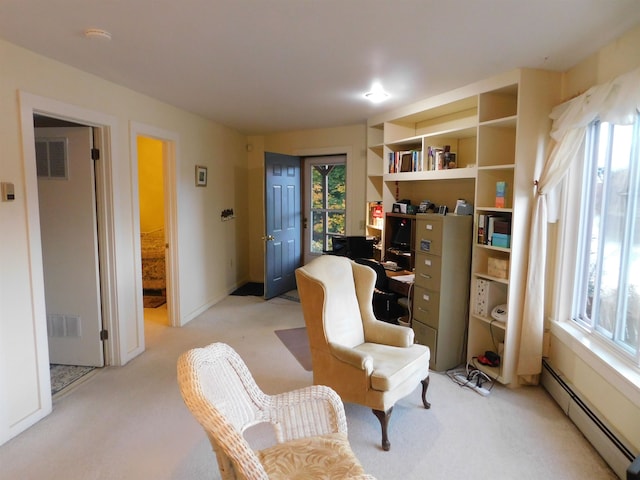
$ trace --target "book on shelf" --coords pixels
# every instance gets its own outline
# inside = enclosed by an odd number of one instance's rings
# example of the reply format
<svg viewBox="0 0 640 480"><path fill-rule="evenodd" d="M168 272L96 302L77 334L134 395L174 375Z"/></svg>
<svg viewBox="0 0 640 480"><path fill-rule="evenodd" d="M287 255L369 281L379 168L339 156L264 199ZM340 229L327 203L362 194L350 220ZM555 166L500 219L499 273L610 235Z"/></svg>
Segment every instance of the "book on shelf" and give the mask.
<svg viewBox="0 0 640 480"><path fill-rule="evenodd" d="M424 168L422 150L414 150L389 152L389 159L388 172L390 173L422 171Z"/></svg>
<svg viewBox="0 0 640 480"><path fill-rule="evenodd" d="M511 230L511 223L510 218L501 215L479 214L478 219L478 234L477 243L480 244L500 246L504 246L504 241L505 237L501 236L501 240L498 245L493 243L494 232L510 238Z"/></svg>
<svg viewBox="0 0 640 480"><path fill-rule="evenodd" d="M495 206L499 208L503 208L507 205L505 200L506 196L507 183L504 181L497 181L496 184L496 193Z"/></svg>
<svg viewBox="0 0 640 480"><path fill-rule="evenodd" d="M456 154L450 151L450 145L444 145L443 147L435 146L430 146L426 147L426 151L425 170L442 170L455 168L457 167Z"/></svg>

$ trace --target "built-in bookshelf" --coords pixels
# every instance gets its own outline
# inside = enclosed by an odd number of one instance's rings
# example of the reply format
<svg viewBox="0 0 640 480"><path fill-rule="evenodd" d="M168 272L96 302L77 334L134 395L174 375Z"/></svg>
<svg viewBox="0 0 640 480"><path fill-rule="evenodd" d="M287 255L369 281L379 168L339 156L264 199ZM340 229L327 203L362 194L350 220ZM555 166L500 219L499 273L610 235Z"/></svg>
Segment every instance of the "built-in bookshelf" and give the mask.
<svg viewBox="0 0 640 480"><path fill-rule="evenodd" d="M517 382L517 360L529 245L529 227L534 189L533 182L540 170L550 123L548 116L551 109L559 100L559 74L552 72L527 69L517 69L369 119L368 126L368 180L380 187L380 197L371 200L381 200L385 213L391 212L394 203L402 199L417 205L426 200L453 212L459 198L473 205L472 260L471 264L468 325L467 359L502 383ZM491 291L489 301L507 305L508 315L497 320L491 316L492 304L478 312L476 305L482 288ZM479 364L478 360L487 350L501 354L500 366L492 367Z"/></svg>

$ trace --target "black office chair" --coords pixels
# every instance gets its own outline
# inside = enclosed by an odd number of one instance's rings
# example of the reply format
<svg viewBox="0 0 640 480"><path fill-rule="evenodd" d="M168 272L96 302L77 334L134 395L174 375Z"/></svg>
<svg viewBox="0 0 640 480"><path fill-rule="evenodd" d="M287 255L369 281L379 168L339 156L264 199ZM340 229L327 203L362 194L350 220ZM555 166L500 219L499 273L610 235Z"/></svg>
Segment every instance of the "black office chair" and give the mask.
<svg viewBox="0 0 640 480"><path fill-rule="evenodd" d="M362 258L372 258L376 240L362 236L350 236L336 235L331 237L331 250L322 251L323 253L342 256L345 256L351 259Z"/></svg>
<svg viewBox="0 0 640 480"><path fill-rule="evenodd" d="M377 275L373 297L373 306L374 314L377 319L393 323L397 323L397 318L405 314L405 309L398 304L398 295L390 291L388 279L384 267L378 262L372 259L362 258L357 258L353 260L357 263L368 266L374 270Z"/></svg>

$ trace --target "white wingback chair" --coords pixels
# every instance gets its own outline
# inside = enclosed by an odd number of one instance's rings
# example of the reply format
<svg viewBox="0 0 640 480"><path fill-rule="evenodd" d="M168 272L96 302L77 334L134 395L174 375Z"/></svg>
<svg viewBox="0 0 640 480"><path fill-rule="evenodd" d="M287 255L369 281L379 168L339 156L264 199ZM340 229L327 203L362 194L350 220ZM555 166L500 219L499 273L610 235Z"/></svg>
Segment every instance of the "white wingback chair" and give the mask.
<svg viewBox="0 0 640 480"><path fill-rule="evenodd" d="M238 479L256 480L279 479L316 479L337 478L367 480L376 480L365 472L352 451L347 438L347 427L343 404L337 394L327 386L312 386L276 395L267 395L260 390L244 362L230 346L222 343L215 343L203 348L196 348L183 353L178 359L178 382L184 402L206 432L215 452L223 480ZM265 422L273 425L277 444L259 451L253 451L242 433L251 426Z"/></svg>
<svg viewBox="0 0 640 480"><path fill-rule="evenodd" d="M414 343L414 334L411 329L377 320L373 314L372 299L377 274L370 268L343 257L327 255L317 258L296 270L297 285L306 324L311 349L314 385L327 385L336 391L345 402L360 404L371 408L382 425L382 448L389 451L388 424L394 403L414 391L418 383L422 382L422 400L425 408L431 408L426 399L428 384L430 351L428 347Z"/></svg>

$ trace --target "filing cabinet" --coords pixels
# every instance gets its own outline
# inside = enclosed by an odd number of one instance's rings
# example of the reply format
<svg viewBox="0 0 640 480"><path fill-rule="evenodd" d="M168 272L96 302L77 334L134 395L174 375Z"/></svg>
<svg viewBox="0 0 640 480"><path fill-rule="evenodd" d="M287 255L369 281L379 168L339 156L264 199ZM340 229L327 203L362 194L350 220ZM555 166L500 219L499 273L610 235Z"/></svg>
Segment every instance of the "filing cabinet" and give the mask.
<svg viewBox="0 0 640 480"><path fill-rule="evenodd" d="M413 301L413 318L412 327L415 333L415 342L430 346L431 352L430 368L438 372L453 368L464 362L468 316L472 226L472 217L459 215L416 214L415 261L415 286Z"/></svg>

